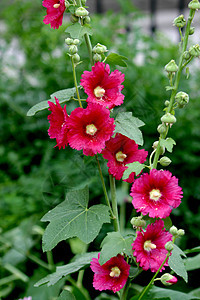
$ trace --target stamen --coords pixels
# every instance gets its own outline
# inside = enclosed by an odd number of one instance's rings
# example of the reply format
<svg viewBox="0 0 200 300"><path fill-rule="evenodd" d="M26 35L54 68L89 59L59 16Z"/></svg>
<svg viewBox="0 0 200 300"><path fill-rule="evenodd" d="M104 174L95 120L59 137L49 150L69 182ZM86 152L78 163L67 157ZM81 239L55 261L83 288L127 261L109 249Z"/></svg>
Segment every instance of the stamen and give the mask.
<svg viewBox="0 0 200 300"><path fill-rule="evenodd" d="M112 277L119 277L121 273L120 269L116 266L116 267L111 268L111 271L109 275Z"/></svg>
<svg viewBox="0 0 200 300"><path fill-rule="evenodd" d="M97 131L97 129L95 125L94 124L90 124L86 126L86 133L93 136L93 134L94 136Z"/></svg>
<svg viewBox="0 0 200 300"><path fill-rule="evenodd" d="M156 249L156 245L155 244L150 241L152 240L147 240L146 242L145 240L144 246L144 250L149 251L154 250L152 249Z"/></svg>
<svg viewBox="0 0 200 300"><path fill-rule="evenodd" d="M162 195L159 189L153 189L149 194L150 199L153 200L158 201Z"/></svg>
<svg viewBox="0 0 200 300"><path fill-rule="evenodd" d="M104 96L105 92L105 91L102 87L98 86L94 89L94 95L98 98L102 98Z"/></svg>
<svg viewBox="0 0 200 300"><path fill-rule="evenodd" d="M127 155L120 151L116 153L116 160L120 162L123 162L127 156Z"/></svg>
<svg viewBox="0 0 200 300"><path fill-rule="evenodd" d="M52 6L57 9L58 7L59 9L60 5L59 3L55 4Z"/></svg>

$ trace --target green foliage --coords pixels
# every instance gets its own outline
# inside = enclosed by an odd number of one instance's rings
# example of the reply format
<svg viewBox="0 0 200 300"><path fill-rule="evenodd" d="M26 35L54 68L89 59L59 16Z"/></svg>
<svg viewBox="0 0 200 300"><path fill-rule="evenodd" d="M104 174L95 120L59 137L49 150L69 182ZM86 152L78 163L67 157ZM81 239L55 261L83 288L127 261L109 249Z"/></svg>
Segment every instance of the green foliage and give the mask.
<svg viewBox="0 0 200 300"><path fill-rule="evenodd" d="M110 53L106 58L106 63L112 66L116 66L127 67L126 59L127 61L128 59L124 56L120 55L116 53Z"/></svg>
<svg viewBox="0 0 200 300"><path fill-rule="evenodd" d="M168 263L171 269L178 275L182 277L185 281L186 282L188 282L188 276L184 262L184 261L181 256L186 257L185 253L176 245L174 245L174 250L173 248L172 253L169 259Z"/></svg>
<svg viewBox="0 0 200 300"><path fill-rule="evenodd" d="M198 299L197 297L181 292L169 289L156 287L153 287L150 291L147 297L150 297L150 299L160 300L163 299L168 300L166 299L175 300L187 300ZM145 298L143 299L149 299L147 298L143 297Z"/></svg>
<svg viewBox="0 0 200 300"><path fill-rule="evenodd" d="M160 143L161 147L165 147L166 148L168 152L172 152L173 150L173 146L177 144L176 143L172 138L167 138L166 140L162 139L160 139Z"/></svg>
<svg viewBox="0 0 200 300"><path fill-rule="evenodd" d="M73 294L72 295L69 291L65 290L60 294L60 297L59 295L58 300L67 300L65 299L70 300L75 300L76 299Z"/></svg>
<svg viewBox="0 0 200 300"><path fill-rule="evenodd" d="M127 179L133 171L136 175L136 176L140 174L143 169L144 169L145 165L138 162L135 162L125 165L129 168L125 170L123 176L123 180Z"/></svg>
<svg viewBox="0 0 200 300"><path fill-rule="evenodd" d="M91 35L93 34L93 31L91 27L87 24L86 24L82 26L81 25L81 24L77 22L78 23L76 23L69 25L65 31L67 33L69 33L71 38L78 39L82 39L84 35L84 34L88 33L86 34Z"/></svg>
<svg viewBox="0 0 200 300"><path fill-rule="evenodd" d="M185 260L185 267L187 271L196 270L196 269L200 269L200 254L197 255L193 257L190 257Z"/></svg>

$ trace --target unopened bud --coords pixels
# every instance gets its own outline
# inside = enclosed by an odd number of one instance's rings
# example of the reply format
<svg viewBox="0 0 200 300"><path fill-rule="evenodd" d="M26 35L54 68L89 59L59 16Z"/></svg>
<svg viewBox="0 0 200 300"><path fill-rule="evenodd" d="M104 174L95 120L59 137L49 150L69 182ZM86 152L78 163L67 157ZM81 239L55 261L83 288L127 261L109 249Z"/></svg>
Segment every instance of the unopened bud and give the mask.
<svg viewBox="0 0 200 300"><path fill-rule="evenodd" d="M78 63L80 61L80 57L77 53L73 55L72 58L74 62L74 63Z"/></svg>
<svg viewBox="0 0 200 300"><path fill-rule="evenodd" d="M180 237L185 235L185 231L183 229L179 229L177 232L177 235L180 236Z"/></svg>
<svg viewBox="0 0 200 300"><path fill-rule="evenodd" d="M191 27L189 31L189 35L193 35L195 30L195 27Z"/></svg>
<svg viewBox="0 0 200 300"><path fill-rule="evenodd" d="M198 0L192 0L188 5L189 8L195 10L196 10L200 9L200 4Z"/></svg>
<svg viewBox="0 0 200 300"><path fill-rule="evenodd" d="M74 39L73 42L74 45L78 45L80 41L79 39Z"/></svg>
<svg viewBox="0 0 200 300"><path fill-rule="evenodd" d="M65 42L67 45L72 45L73 43L73 39L69 38L67 38L66 37Z"/></svg>
<svg viewBox="0 0 200 300"><path fill-rule="evenodd" d="M162 166L167 166L171 163L171 159L167 158L169 157L163 156L165 157L162 157L159 161Z"/></svg>
<svg viewBox="0 0 200 300"><path fill-rule="evenodd" d="M183 58L186 60L190 59L191 55L190 55L189 51L185 51L183 54Z"/></svg>
<svg viewBox="0 0 200 300"><path fill-rule="evenodd" d="M178 71L178 67L175 62L176 61L172 60L165 66L165 70L168 72L177 72Z"/></svg>
<svg viewBox="0 0 200 300"><path fill-rule="evenodd" d="M86 24L90 24L91 20L89 16L86 16L83 21L85 25Z"/></svg>
<svg viewBox="0 0 200 300"><path fill-rule="evenodd" d="M169 106L170 102L169 100L166 100L164 104L166 105L164 106Z"/></svg>
<svg viewBox="0 0 200 300"><path fill-rule="evenodd" d="M175 97L175 99L177 103L179 108L183 108L187 103L188 105L189 99L189 95L187 93L183 92L178 92Z"/></svg>
<svg viewBox="0 0 200 300"><path fill-rule="evenodd" d="M96 53L96 54L93 55L93 58L94 62L101 62L102 58L101 55Z"/></svg>
<svg viewBox="0 0 200 300"><path fill-rule="evenodd" d="M178 281L176 277L168 273L166 273L162 275L160 279L162 283L166 286L169 286L174 284Z"/></svg>
<svg viewBox="0 0 200 300"><path fill-rule="evenodd" d="M145 227L146 225L146 221L141 218L143 217L133 217L130 222L132 224L133 228L141 227Z"/></svg>
<svg viewBox="0 0 200 300"><path fill-rule="evenodd" d="M176 117L173 115L169 113L167 113L161 117L161 121L167 124L174 124L176 121Z"/></svg>
<svg viewBox="0 0 200 300"><path fill-rule="evenodd" d="M159 125L158 125L157 129L158 133L163 134L161 133L165 133L167 129L166 125L163 123Z"/></svg>
<svg viewBox="0 0 200 300"><path fill-rule="evenodd" d="M170 252L174 249L174 245L173 242L170 241L165 244L165 249L169 252Z"/></svg>
<svg viewBox="0 0 200 300"><path fill-rule="evenodd" d="M153 144L152 148L155 150L156 148L157 150L158 144L160 142L157 141L156 140ZM161 151L160 149L160 153L162 156L165 152L165 147L163 146L160 147Z"/></svg>
<svg viewBox="0 0 200 300"><path fill-rule="evenodd" d="M173 236L177 236L177 234L178 230L176 226L173 225L169 230L169 231Z"/></svg>
<svg viewBox="0 0 200 300"><path fill-rule="evenodd" d="M80 8L77 8L75 12L75 16L79 17L83 17L88 16L89 12L83 7L78 7Z"/></svg>
<svg viewBox="0 0 200 300"><path fill-rule="evenodd" d="M70 21L73 23L77 23L79 19L78 17L72 14L70 16Z"/></svg>
<svg viewBox="0 0 200 300"><path fill-rule="evenodd" d="M107 47L98 43L93 49L92 51L95 53L99 54L103 54L103 53L107 52Z"/></svg>
<svg viewBox="0 0 200 300"><path fill-rule="evenodd" d="M176 27L181 28L185 26L186 25L186 21L183 15L178 16L177 18L175 18L173 23Z"/></svg>
<svg viewBox="0 0 200 300"><path fill-rule="evenodd" d="M71 45L69 48L69 53L72 55L76 54L78 51L78 49L76 45Z"/></svg>
<svg viewBox="0 0 200 300"><path fill-rule="evenodd" d="M87 0L81 0L82 5L84 6L85 5Z"/></svg>
<svg viewBox="0 0 200 300"><path fill-rule="evenodd" d="M66 9L70 6L70 3L66 0L65 1L65 5Z"/></svg>
<svg viewBox="0 0 200 300"><path fill-rule="evenodd" d="M200 48L199 44L197 44L195 45L190 47L189 50L190 55L194 57L199 57L200 55Z"/></svg>

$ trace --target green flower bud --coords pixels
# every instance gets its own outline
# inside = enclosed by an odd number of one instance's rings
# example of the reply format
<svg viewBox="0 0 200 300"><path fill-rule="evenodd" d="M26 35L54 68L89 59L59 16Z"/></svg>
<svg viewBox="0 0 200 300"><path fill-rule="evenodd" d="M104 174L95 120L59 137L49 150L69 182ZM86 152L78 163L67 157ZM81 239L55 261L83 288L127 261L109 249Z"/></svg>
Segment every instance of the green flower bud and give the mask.
<svg viewBox="0 0 200 300"><path fill-rule="evenodd" d="M195 27L191 27L189 31L189 35L193 35L195 30Z"/></svg>
<svg viewBox="0 0 200 300"><path fill-rule="evenodd" d="M183 229L179 229L177 232L177 235L180 237L185 235L185 231Z"/></svg>
<svg viewBox="0 0 200 300"><path fill-rule="evenodd" d="M158 133L163 134L161 133L165 133L167 129L166 125L163 123L159 125L158 125L157 129Z"/></svg>
<svg viewBox="0 0 200 300"><path fill-rule="evenodd" d="M160 278L161 282L166 286L169 286L176 283L177 282L177 278L174 276L168 273L163 274Z"/></svg>
<svg viewBox="0 0 200 300"><path fill-rule="evenodd" d="M171 161L168 157L164 156L163 156L159 161L162 166L168 166L171 162Z"/></svg>
<svg viewBox="0 0 200 300"><path fill-rule="evenodd" d="M157 149L158 143L160 142L156 141L152 144L154 145L152 147L154 150ZM161 153L159 154L163 155L165 152L165 147L163 146L161 146Z"/></svg>
<svg viewBox="0 0 200 300"><path fill-rule="evenodd" d="M200 48L199 44L197 44L189 48L189 52L191 56L195 57L199 57L200 55Z"/></svg>
<svg viewBox="0 0 200 300"><path fill-rule="evenodd" d="M72 58L75 64L77 64L80 60L80 56L76 53L72 56Z"/></svg>
<svg viewBox="0 0 200 300"><path fill-rule="evenodd" d="M169 252L170 252L174 249L174 245L173 242L170 241L165 244L165 249Z"/></svg>
<svg viewBox="0 0 200 300"><path fill-rule="evenodd" d="M91 20L89 16L86 16L83 20L84 24L90 24Z"/></svg>
<svg viewBox="0 0 200 300"><path fill-rule="evenodd" d="M77 8L75 12L75 16L79 17L83 17L88 16L89 12L83 7L78 7L80 8Z"/></svg>
<svg viewBox="0 0 200 300"><path fill-rule="evenodd" d="M146 221L141 218L143 217L133 217L130 222L133 226L133 228L141 227L145 227L146 225Z"/></svg>
<svg viewBox="0 0 200 300"><path fill-rule="evenodd" d="M96 54L93 55L93 58L94 62L101 62L102 58L101 55L96 53Z"/></svg>
<svg viewBox="0 0 200 300"><path fill-rule="evenodd" d="M87 0L81 0L82 5L85 6Z"/></svg>
<svg viewBox="0 0 200 300"><path fill-rule="evenodd" d="M178 71L178 67L175 62L176 61L172 60L165 66L165 70L168 72L177 72Z"/></svg>
<svg viewBox="0 0 200 300"><path fill-rule="evenodd" d="M177 236L178 229L176 228L178 227L172 226L169 230L169 231L173 236Z"/></svg>
<svg viewBox="0 0 200 300"><path fill-rule="evenodd" d="M185 51L183 54L183 58L186 60L190 59L191 55L190 55L189 51Z"/></svg>
<svg viewBox="0 0 200 300"><path fill-rule="evenodd" d="M72 55L76 54L78 51L78 49L76 45L73 45L69 46L69 53Z"/></svg>
<svg viewBox="0 0 200 300"><path fill-rule="evenodd" d="M65 5L66 9L70 6L70 3L66 0L65 1Z"/></svg>
<svg viewBox="0 0 200 300"><path fill-rule="evenodd" d="M106 46L102 45L99 43L93 48L92 52L93 50L94 53L101 54L102 54L108 51Z"/></svg>
<svg viewBox="0 0 200 300"><path fill-rule="evenodd" d="M169 100L166 100L164 104L166 105L164 106L169 106L170 102Z"/></svg>
<svg viewBox="0 0 200 300"><path fill-rule="evenodd" d="M169 113L167 113L161 117L161 121L167 124L174 124L176 121L176 117L173 115Z"/></svg>
<svg viewBox="0 0 200 300"><path fill-rule="evenodd" d="M79 39L74 39L73 42L74 45L78 45L80 41Z"/></svg>
<svg viewBox="0 0 200 300"><path fill-rule="evenodd" d="M67 45L72 45L73 43L73 39L69 38L67 38L66 37L65 42Z"/></svg>
<svg viewBox="0 0 200 300"><path fill-rule="evenodd" d="M185 26L186 25L186 21L183 15L178 16L177 18L175 18L173 23L176 27L181 28Z"/></svg>
<svg viewBox="0 0 200 300"><path fill-rule="evenodd" d="M78 17L72 14L71 16L70 14L70 21L73 23L77 23L79 19Z"/></svg>
<svg viewBox="0 0 200 300"><path fill-rule="evenodd" d="M188 105L189 99L189 95L187 93L183 92L178 92L175 97L175 99L177 103L179 108L183 108L187 103Z"/></svg>
<svg viewBox="0 0 200 300"><path fill-rule="evenodd" d="M196 10L200 9L200 4L198 0L192 0L188 5L189 8L195 10Z"/></svg>

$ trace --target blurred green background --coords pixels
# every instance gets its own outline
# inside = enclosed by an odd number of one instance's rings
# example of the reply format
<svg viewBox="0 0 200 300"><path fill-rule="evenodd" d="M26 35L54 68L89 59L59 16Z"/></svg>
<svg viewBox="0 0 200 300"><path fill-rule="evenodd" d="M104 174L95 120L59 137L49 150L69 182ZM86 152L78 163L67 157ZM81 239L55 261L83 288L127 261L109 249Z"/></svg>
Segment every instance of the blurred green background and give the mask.
<svg viewBox="0 0 200 300"><path fill-rule="evenodd" d="M58 90L73 87L72 70L64 40L68 36L64 32L69 20L66 16L64 24L59 30L54 30L43 24L44 11L39 0L17 0L10 2L1 0L0 25L0 142L0 299L16 299L25 295L32 295L34 300L38 299L47 300L57 296L61 285L50 288L33 288L33 283L49 272L46 255L41 251L41 236L46 225L40 222L41 217L63 200L68 190L89 184L91 193L91 201L96 201L103 197L95 162L93 158L86 158L71 149L59 150L55 147L55 141L49 139L47 132L49 125L47 120L48 110L41 112L32 117L27 117L26 114L30 107L42 100L50 99L49 95ZM92 38L92 44L100 43L105 44L110 51L118 53L128 58L128 68L119 68L125 75L124 89L125 99L123 107L117 108L116 111L132 111L134 116L138 117L146 123L143 129L145 143L143 147L151 153L152 144L157 138L156 129L163 112L164 102L169 96L164 87L169 84L163 67L172 59L178 60L179 54L177 46L159 32L153 38L144 34L136 21L143 16L131 7L129 19L122 11L118 13L108 12L103 15L92 15L92 25L95 29ZM184 73L179 88L190 95L190 103L186 108L177 110L176 115L178 122L171 128L169 136L177 142L173 153L168 155L173 162L168 168L179 180L185 194L181 206L172 212L172 222L179 228L185 229L186 235L180 240L180 248L185 249L199 246L200 234L200 118L200 92L199 88L200 72L193 63L189 80ZM74 252L68 243L61 243L53 251L55 262L68 262ZM83 71L90 68L84 43L79 48L82 62L77 69L79 80ZM195 270L190 276L189 287L184 286L185 290L197 288L198 284L195 279L198 274ZM127 203L127 223L132 212L132 206ZM67 113L76 108L74 103L68 102ZM106 174L107 169L106 164L102 161L103 170ZM117 183L120 198L121 183ZM95 246L100 247L97 240ZM42 265L43 260L46 264Z"/></svg>

